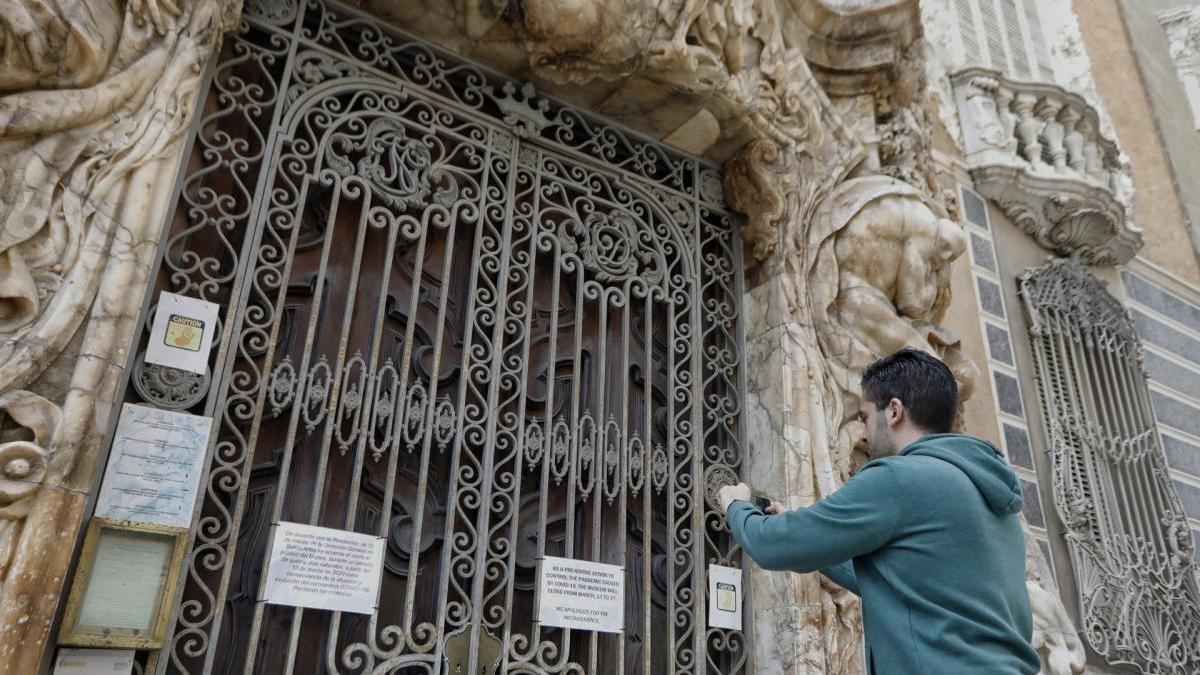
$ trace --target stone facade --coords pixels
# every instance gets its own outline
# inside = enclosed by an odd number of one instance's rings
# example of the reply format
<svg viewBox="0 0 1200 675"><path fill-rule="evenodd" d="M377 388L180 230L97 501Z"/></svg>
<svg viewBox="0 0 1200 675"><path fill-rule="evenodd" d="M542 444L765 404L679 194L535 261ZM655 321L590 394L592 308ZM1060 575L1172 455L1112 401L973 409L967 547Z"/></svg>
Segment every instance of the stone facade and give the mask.
<svg viewBox="0 0 1200 675"><path fill-rule="evenodd" d="M986 387L975 347L947 328L947 312L980 313L970 289L951 286L971 244L955 183L969 178L1047 251L1105 266L1127 262L1142 245L1128 188L1128 170L1102 108L1056 85L1018 84L995 72L939 71L937 34L926 39L916 0L732 0L628 0L491 2L362 0L358 8L582 107L696 155L724 162L724 200L744 216L747 385L748 480L799 507L833 493L865 458L857 382L866 364L905 345L936 352L951 365L965 398ZM214 0L111 2L84 0L53 6L30 0L15 3L0 31L0 337L0 406L8 414L0 434L0 672L34 672L47 656L73 550L68 546L82 525L129 352L206 64L228 31L238 30L239 3ZM750 568L753 673L862 673L861 611L857 598L816 575L772 574ZM1027 574L1039 648L1050 675L1082 672L1087 655L1040 546L1029 544ZM1068 201L1051 196L1069 188L1078 193Z"/></svg>

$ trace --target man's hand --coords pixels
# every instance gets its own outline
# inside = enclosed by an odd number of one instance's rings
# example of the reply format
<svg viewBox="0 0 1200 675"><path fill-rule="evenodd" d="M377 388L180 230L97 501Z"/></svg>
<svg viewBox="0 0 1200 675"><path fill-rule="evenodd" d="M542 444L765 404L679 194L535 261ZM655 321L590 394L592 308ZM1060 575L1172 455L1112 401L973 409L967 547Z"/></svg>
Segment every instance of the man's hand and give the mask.
<svg viewBox="0 0 1200 675"><path fill-rule="evenodd" d="M722 510L727 512L730 505L733 501L740 500L749 501L751 498L751 489L746 483L739 483L738 484L725 486L720 489L718 495Z"/></svg>
<svg viewBox="0 0 1200 675"><path fill-rule="evenodd" d="M766 510L767 515L778 515L783 513L787 510L785 506L781 503L777 501L773 500L770 505Z"/></svg>

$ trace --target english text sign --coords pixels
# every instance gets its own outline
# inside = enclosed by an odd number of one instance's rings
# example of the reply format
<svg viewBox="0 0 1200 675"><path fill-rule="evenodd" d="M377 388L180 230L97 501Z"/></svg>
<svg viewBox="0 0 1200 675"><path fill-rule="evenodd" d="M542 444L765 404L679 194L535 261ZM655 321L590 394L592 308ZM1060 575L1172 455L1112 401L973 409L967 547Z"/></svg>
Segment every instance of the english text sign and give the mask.
<svg viewBox="0 0 1200 675"><path fill-rule="evenodd" d="M614 633L621 632L624 627L624 571L621 566L548 556L542 559L539 580L539 609L538 620L542 625Z"/></svg>

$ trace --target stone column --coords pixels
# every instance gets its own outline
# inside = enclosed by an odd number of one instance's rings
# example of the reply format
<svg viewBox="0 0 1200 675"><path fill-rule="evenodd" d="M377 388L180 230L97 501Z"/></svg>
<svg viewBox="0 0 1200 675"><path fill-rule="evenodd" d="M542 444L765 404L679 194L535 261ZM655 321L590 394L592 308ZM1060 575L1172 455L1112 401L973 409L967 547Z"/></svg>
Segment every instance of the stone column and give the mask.
<svg viewBox="0 0 1200 675"><path fill-rule="evenodd" d="M797 278L786 273L771 276L746 294L747 322L746 360L757 366L748 373L747 411L749 483L792 508L809 505L839 486L832 449L825 442L823 419L830 390L822 386L821 357L813 327L796 320L787 309L787 296L796 292ZM855 596L813 573L768 572L750 563L751 625L756 674L864 673L859 602Z"/></svg>
<svg viewBox="0 0 1200 675"><path fill-rule="evenodd" d="M772 141L751 141L726 167L725 184L728 203L749 217L743 229L749 255L744 309L746 320L746 363L755 365L747 370L748 481L755 488L794 507L808 505L839 487L850 455L838 442L837 419L840 415L840 393L829 378L809 309L809 277L805 272L801 246L804 213L811 213L812 203L831 186L850 163L850 154L832 154L825 173L802 167L801 154ZM857 597L816 575L765 571L747 560L751 614L748 621L754 673L776 675L864 673L860 609Z"/></svg>
<svg viewBox="0 0 1200 675"><path fill-rule="evenodd" d="M8 7L0 41L13 47L3 53L0 71L0 411L0 527L0 673L33 673L53 642L50 631L61 599L86 500L96 479L97 457L109 424L186 137L207 61L239 18L238 0L190 0L176 4L153 0L127 2L19 0Z"/></svg>

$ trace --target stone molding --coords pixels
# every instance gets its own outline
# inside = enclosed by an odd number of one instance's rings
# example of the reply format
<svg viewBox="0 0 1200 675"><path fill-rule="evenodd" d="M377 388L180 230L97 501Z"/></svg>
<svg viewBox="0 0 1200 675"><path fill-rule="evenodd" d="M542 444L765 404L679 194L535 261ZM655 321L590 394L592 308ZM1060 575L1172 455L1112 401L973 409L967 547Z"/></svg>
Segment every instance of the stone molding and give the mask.
<svg viewBox="0 0 1200 675"><path fill-rule="evenodd" d="M1019 82L1004 77L997 71L970 67L952 76L965 156L976 190L996 203L1022 229L1044 247L1063 256L1078 256L1089 264L1105 266L1128 262L1143 245L1142 231L1133 221L1129 167L1116 143L1100 134L1100 114L1081 97L1052 84Z"/></svg>
<svg viewBox="0 0 1200 675"><path fill-rule="evenodd" d="M1158 14L1158 19L1166 34L1169 52L1192 110L1194 127L1200 131L1200 6L1189 5Z"/></svg>

